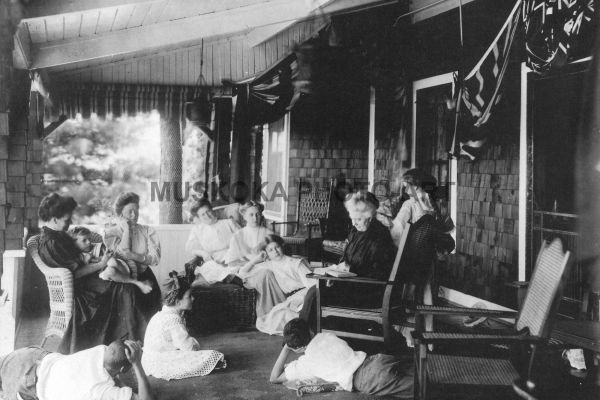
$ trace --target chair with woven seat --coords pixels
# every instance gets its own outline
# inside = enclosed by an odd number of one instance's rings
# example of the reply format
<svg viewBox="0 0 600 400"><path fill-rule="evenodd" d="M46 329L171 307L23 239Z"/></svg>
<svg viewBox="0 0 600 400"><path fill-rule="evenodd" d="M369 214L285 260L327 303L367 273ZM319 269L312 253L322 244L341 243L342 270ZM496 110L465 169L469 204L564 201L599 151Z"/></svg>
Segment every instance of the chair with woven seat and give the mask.
<svg viewBox="0 0 600 400"><path fill-rule="evenodd" d="M62 338L66 330L71 319L72 313L74 293L74 278L72 272L66 268L53 268L49 266L40 258L38 249L39 241L39 235L34 235L27 242L27 249L37 267L42 273L46 279L49 295L49 299L50 313L41 347L43 347L48 337L55 335ZM102 237L98 234L93 232L90 236L90 241L97 243L102 241Z"/></svg>
<svg viewBox="0 0 600 400"><path fill-rule="evenodd" d="M333 178L328 185L314 185L302 178L300 178L298 188L298 200L296 208L296 217L294 221L276 222L271 223L273 231L277 231L276 228L279 225L291 225L292 229L291 233L283 236L285 244L293 248L292 252L300 252L302 256L308 257L309 255L307 244L314 236L314 232L319 226L319 218L326 217L333 185Z"/></svg>
<svg viewBox="0 0 600 400"><path fill-rule="evenodd" d="M411 286L415 286L412 296L412 302L422 304L424 289L432 270L435 252L433 239L435 226L429 217L422 217L419 221L404 230L388 280L384 281L362 277L340 278L310 275L319 280L319 288L323 288L328 280L337 280L364 285L366 289L375 286L385 286L381 303L381 307L375 308L342 307L323 304L317 293L317 330L332 332L339 336L366 340L383 342L386 348L393 348L393 325L403 326L412 325L406 321L407 304L407 295ZM336 317L355 320L371 321L381 325L381 335L375 331L369 334L347 331L342 328L328 329L321 329L321 318Z"/></svg>
<svg viewBox="0 0 600 400"><path fill-rule="evenodd" d="M474 345L501 345L521 348L529 346L531 350L529 357L529 370L531 370L536 348L547 340L560 298L560 291L570 252L563 252L561 239L555 239L552 243L543 245L538 255L534 271L526 297L519 312L432 306L417 306L417 329L413 334L415 342L415 398L426 399L432 386L458 386L483 387L487 389L505 387L509 390L523 371L508 358L490 358L483 356L478 357L470 355L442 354L430 351L429 345L443 345L468 347L471 352ZM467 333L424 332L423 319L425 315L461 316L507 318L516 318L514 326L510 330L501 333L489 332L481 334Z"/></svg>

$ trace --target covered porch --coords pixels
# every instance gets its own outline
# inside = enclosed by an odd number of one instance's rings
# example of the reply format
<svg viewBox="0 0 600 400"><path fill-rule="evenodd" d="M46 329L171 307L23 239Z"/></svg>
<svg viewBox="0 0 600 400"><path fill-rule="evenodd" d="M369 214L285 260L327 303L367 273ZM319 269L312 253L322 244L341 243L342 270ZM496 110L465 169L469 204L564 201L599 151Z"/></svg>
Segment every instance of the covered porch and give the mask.
<svg viewBox="0 0 600 400"><path fill-rule="evenodd" d="M579 106L590 66L595 31L585 25L565 64L539 72L527 66L526 35L518 30L504 61L490 46L501 37L516 3L489 0L437 1L344 0L118 1L35 1L3 3L3 23L10 35L3 35L0 82L0 169L0 252L4 252L4 280L13 275L23 298L2 285L18 317L30 298L47 298L44 282L23 250L25 228L34 233L38 225L37 206L49 189L44 182L44 142L68 118L108 118L157 110L160 116L160 170L141 194L147 202L159 203L155 227L159 233L164 253L156 274L160 283L172 269L182 270L189 257L182 249L190 230L189 197L206 195L217 206L254 199L263 202L268 223L296 220L302 192L335 184L343 193L365 188L375 193L383 204L402 195L401 175L410 168L421 167L438 180L440 203L455 223L456 250L436 269L439 303L517 310L543 239L558 236L574 255L562 304L563 317L576 319L594 308L587 296L600 288L593 280L596 267L585 264L587 244L581 242L580 213L576 196L582 185L575 182L577 128L583 119ZM457 117L458 80L463 78L489 54L496 54L496 65L502 69L502 99L473 138L471 120ZM203 139L202 161L192 182L186 175L183 143L189 130ZM282 398L294 394L279 388L272 392L235 392L242 398ZM244 333L239 346L248 338L275 351L280 339ZM459 154L477 139L477 134L487 138L476 154ZM561 102L549 101L558 92L567 98ZM219 385L220 375L214 375L210 384Z"/></svg>

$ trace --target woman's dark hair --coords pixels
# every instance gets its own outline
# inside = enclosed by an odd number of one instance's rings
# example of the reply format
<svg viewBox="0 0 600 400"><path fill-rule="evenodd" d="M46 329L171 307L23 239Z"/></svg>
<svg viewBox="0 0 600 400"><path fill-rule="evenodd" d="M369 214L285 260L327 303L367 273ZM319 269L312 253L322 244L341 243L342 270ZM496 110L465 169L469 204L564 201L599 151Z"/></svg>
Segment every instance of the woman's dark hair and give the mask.
<svg viewBox="0 0 600 400"><path fill-rule="evenodd" d="M274 234L267 234L264 240L266 245L273 242L276 243L282 247L284 246L285 242L281 236Z"/></svg>
<svg viewBox="0 0 600 400"><path fill-rule="evenodd" d="M430 194L435 193L437 186L437 179L431 175L422 170L418 168L414 168L406 171L402 176L402 180L414 186L422 188L426 192Z"/></svg>
<svg viewBox="0 0 600 400"><path fill-rule="evenodd" d="M297 349L305 346L309 343L311 339L309 326L306 320L298 318L294 318L287 323L284 327L283 333L284 339L285 344L292 349Z"/></svg>
<svg viewBox="0 0 600 400"><path fill-rule="evenodd" d="M176 305L178 300L181 300L186 292L190 289L190 285L185 278L178 275L176 271L169 272L169 279L165 285L168 289L168 291L164 298L163 303L167 306L172 306Z"/></svg>
<svg viewBox="0 0 600 400"><path fill-rule="evenodd" d="M206 198L202 198L200 199L194 203L190 210L191 215L194 216L198 217L198 212L201 208L206 207L207 207L212 210L212 206L209 200L205 199Z"/></svg>
<svg viewBox="0 0 600 400"><path fill-rule="evenodd" d="M70 236L74 238L81 237L86 237L90 236L92 232L88 228L80 226L78 226L69 231Z"/></svg>
<svg viewBox="0 0 600 400"><path fill-rule="evenodd" d="M117 216L120 216L125 206L132 203L139 205L140 200L139 195L133 192L125 192L120 194L119 194L115 201L114 206L114 210Z"/></svg>
<svg viewBox="0 0 600 400"><path fill-rule="evenodd" d="M70 196L62 196L56 193L51 193L43 198L38 209L38 216L42 221L47 222L54 218L61 218L66 215L73 212L77 205L76 201Z"/></svg>

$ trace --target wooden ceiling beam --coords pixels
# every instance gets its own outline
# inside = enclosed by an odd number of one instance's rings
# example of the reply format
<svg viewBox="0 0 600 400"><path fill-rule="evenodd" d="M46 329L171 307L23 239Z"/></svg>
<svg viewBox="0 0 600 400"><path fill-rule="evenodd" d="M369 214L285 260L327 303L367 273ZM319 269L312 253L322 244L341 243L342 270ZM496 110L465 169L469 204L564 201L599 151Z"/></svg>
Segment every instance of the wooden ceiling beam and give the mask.
<svg viewBox="0 0 600 400"><path fill-rule="evenodd" d="M42 43L33 46L33 58L32 69L45 68L76 63L84 61L104 59L125 54L132 54L144 51L153 51L163 47L177 45L186 46L205 38L224 35L229 35L255 28L306 18L312 11L331 0L315 0L308 2L293 0L271 0L267 5L261 4L199 16L99 35L94 37L58 42Z"/></svg>
<svg viewBox="0 0 600 400"><path fill-rule="evenodd" d="M57 15L73 13L78 13L105 8L148 3L154 3L161 0L73 0L36 0L31 2L26 6L25 11L24 20L40 18Z"/></svg>

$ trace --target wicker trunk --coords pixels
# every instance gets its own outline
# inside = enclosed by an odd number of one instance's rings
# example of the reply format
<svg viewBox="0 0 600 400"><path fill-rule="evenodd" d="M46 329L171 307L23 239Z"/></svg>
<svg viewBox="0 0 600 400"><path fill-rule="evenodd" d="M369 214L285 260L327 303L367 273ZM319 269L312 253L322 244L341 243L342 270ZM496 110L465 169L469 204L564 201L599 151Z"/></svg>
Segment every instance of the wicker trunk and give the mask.
<svg viewBox="0 0 600 400"><path fill-rule="evenodd" d="M257 291L247 289L234 284L217 283L209 286L197 287L193 289L194 303L188 319L188 324L195 330L200 332L226 330L239 330L254 329L256 320L256 303Z"/></svg>

